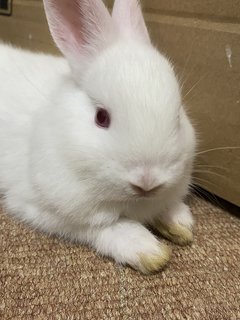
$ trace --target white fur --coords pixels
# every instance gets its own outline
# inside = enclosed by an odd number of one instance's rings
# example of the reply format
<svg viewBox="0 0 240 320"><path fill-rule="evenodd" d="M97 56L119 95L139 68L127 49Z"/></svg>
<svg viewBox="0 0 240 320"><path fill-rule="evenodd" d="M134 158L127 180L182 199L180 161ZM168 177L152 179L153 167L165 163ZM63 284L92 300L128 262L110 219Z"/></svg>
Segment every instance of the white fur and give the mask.
<svg viewBox="0 0 240 320"><path fill-rule="evenodd" d="M116 261L137 266L137 253L151 254L159 250L158 241L142 224L153 224L156 218L164 222L191 225L191 212L181 203L188 191L195 146L194 131L181 105L181 98L178 84L172 68L168 61L147 42L122 36L119 30L113 43L98 51L87 68L83 70L77 66L73 73L73 77L65 59L42 54L31 53L0 44L0 188L4 194L4 203L8 210L21 219L46 232L60 234L90 245L103 254L113 257ZM137 198L130 186L131 181L138 183L146 173L150 182L155 185L164 183L164 188L151 198ZM96 109L99 103L111 112L111 125L109 129L103 129L96 126L94 121ZM177 218L177 211L173 208L180 207L181 220ZM52 10L45 0L46 10ZM82 64L86 63L81 51ZM71 68L75 69L70 58ZM71 51L71 44L66 49Z"/></svg>

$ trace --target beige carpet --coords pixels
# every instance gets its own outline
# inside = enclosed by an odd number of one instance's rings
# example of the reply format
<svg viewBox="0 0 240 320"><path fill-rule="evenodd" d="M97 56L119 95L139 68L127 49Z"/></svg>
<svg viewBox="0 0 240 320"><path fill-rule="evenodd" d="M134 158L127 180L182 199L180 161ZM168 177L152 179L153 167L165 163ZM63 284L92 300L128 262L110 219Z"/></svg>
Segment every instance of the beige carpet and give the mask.
<svg viewBox="0 0 240 320"><path fill-rule="evenodd" d="M235 320L240 318L240 219L201 200L196 199L191 201L192 210L197 221L194 244L190 247L182 248L172 244L173 254L171 262L166 270L152 276L144 276L130 269L117 266L109 260L98 257L91 250L76 244L71 244L55 238L50 238L14 221L1 212L0 217L0 319L22 319L26 320L35 319L47 320L56 319L74 320L81 319L168 319Z"/></svg>

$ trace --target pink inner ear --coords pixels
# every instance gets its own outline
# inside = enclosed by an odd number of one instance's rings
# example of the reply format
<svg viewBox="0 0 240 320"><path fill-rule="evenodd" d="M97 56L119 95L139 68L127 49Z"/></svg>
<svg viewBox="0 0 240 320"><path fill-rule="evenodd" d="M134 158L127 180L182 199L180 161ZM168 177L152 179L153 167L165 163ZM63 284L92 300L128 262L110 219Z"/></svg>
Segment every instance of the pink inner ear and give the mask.
<svg viewBox="0 0 240 320"><path fill-rule="evenodd" d="M73 1L61 0L56 1L52 0L45 0L45 7L46 13L48 20L49 26L53 37L57 45L64 55L70 52L74 54L76 49L78 51L78 46L84 42L84 38L82 33L83 25L81 20L79 17L80 13L79 6L77 1Z"/></svg>
<svg viewBox="0 0 240 320"><path fill-rule="evenodd" d="M82 55L88 55L93 50L95 52L101 48L105 40L109 40L109 36L113 30L113 25L111 17L108 11L101 0L44 0L46 14L52 35L58 47L66 57L71 59L73 57L82 59Z"/></svg>
<svg viewBox="0 0 240 320"><path fill-rule="evenodd" d="M112 16L114 20L117 24L121 32L127 35L131 35L144 41L144 42L151 43L150 39L144 19L140 5L139 1L135 0L115 0Z"/></svg>

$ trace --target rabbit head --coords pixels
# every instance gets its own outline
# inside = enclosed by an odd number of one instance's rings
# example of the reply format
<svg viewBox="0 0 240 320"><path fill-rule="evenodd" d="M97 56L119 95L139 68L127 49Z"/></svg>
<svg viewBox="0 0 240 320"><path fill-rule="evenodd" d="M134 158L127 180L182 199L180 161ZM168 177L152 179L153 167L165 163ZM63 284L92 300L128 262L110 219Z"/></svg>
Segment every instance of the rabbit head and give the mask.
<svg viewBox="0 0 240 320"><path fill-rule="evenodd" d="M141 9L137 0L116 0L111 16L101 0L44 0L45 8L51 33L57 45L70 64L72 76L64 79L53 99L52 116L54 120L59 149L67 164L78 178L82 179L89 188L105 200L122 200L151 195L155 196L169 192L179 186L186 186L189 182L195 147L195 137L194 130L182 106L181 95L178 82L171 65L167 59L155 49L151 42L143 17Z"/></svg>

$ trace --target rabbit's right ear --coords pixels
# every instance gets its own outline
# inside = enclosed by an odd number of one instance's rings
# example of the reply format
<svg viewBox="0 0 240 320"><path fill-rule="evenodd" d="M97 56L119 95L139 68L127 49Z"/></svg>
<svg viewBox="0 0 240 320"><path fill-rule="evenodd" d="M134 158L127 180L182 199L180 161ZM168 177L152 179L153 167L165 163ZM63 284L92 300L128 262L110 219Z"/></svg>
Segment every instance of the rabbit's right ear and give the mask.
<svg viewBox="0 0 240 320"><path fill-rule="evenodd" d="M83 72L86 66L94 56L110 44L113 40L115 36L114 32L115 27L111 17L107 9L101 0L44 0L44 6L50 30L54 40L61 52L65 55L74 71L79 73Z"/></svg>
<svg viewBox="0 0 240 320"><path fill-rule="evenodd" d="M138 0L115 0L112 15L113 19L116 23L121 33L138 39L148 44L152 43L151 42L148 31L146 26L141 8L140 1Z"/></svg>

